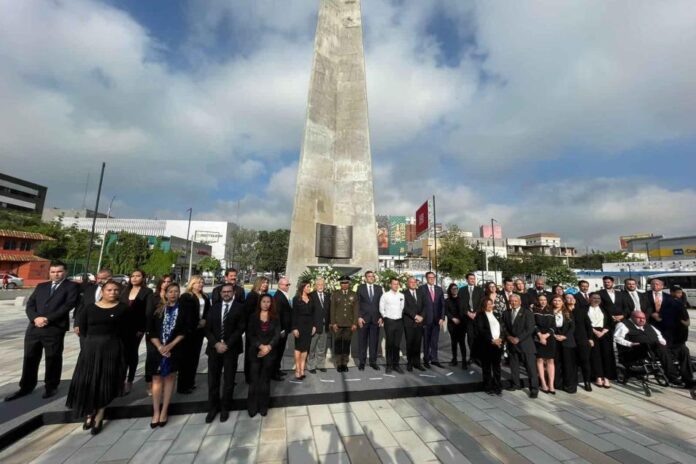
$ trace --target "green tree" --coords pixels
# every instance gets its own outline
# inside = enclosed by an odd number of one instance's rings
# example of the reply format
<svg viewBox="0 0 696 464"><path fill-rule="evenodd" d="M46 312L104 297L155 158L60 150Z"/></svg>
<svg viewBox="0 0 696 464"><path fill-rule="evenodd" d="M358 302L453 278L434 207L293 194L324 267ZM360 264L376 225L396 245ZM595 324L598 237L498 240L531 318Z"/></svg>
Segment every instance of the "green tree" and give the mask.
<svg viewBox="0 0 696 464"><path fill-rule="evenodd" d="M273 231L260 231L257 236L256 253L257 253L256 266L258 270L274 272L276 275L285 271L287 261L290 231L287 229L278 229Z"/></svg>
<svg viewBox="0 0 696 464"><path fill-rule="evenodd" d="M621 251L611 251L605 252L594 250L590 251L592 252L582 256L571 258L571 263L574 268L585 269L601 269L604 262L626 262L631 260L627 252Z"/></svg>
<svg viewBox="0 0 696 464"><path fill-rule="evenodd" d="M441 249L438 252L438 270L443 274L453 279L463 279L467 273L475 271L480 260L481 252L471 246L456 225L450 225L447 231L442 234L440 238Z"/></svg>
<svg viewBox="0 0 696 464"><path fill-rule="evenodd" d="M122 231L118 233L116 241L111 243L106 247L104 263L116 274L130 273L133 269L142 267L148 260L150 255L150 251L146 237Z"/></svg>
<svg viewBox="0 0 696 464"><path fill-rule="evenodd" d="M567 265L557 265L546 269L543 273L545 275L547 284L551 286L557 285L572 286L576 286L578 281L576 275Z"/></svg>
<svg viewBox="0 0 696 464"><path fill-rule="evenodd" d="M158 239L154 247L151 251L149 258L142 266L143 271L148 275L157 277L171 273L172 265L176 263L179 255L173 251L165 251L161 249L160 240Z"/></svg>
<svg viewBox="0 0 696 464"><path fill-rule="evenodd" d="M196 267L203 272L216 272L221 270L221 264L219 260L211 256L207 256L201 260Z"/></svg>
<svg viewBox="0 0 696 464"><path fill-rule="evenodd" d="M232 232L233 247L227 259L229 263L241 270L248 270L256 263L257 253L256 245L257 239L257 232L253 230L241 228L238 228Z"/></svg>

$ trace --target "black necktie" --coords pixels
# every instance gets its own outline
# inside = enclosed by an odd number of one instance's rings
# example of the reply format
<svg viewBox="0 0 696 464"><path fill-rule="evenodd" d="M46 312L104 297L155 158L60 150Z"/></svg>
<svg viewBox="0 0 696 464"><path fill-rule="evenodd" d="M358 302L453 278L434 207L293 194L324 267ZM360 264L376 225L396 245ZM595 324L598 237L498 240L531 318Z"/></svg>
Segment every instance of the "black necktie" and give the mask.
<svg viewBox="0 0 696 464"><path fill-rule="evenodd" d="M50 295L48 296L52 296L55 292L58 286L58 284L57 283L53 283L50 290Z"/></svg>
<svg viewBox="0 0 696 464"><path fill-rule="evenodd" d="M319 295L320 303L323 309L324 303L324 297L323 292L320 292Z"/></svg>
<svg viewBox="0 0 696 464"><path fill-rule="evenodd" d="M369 300L372 301L373 297L373 296L372 285L368 286L368 292Z"/></svg>
<svg viewBox="0 0 696 464"><path fill-rule="evenodd" d="M225 303L224 306L222 319L221 328L221 339L224 339L225 329L225 324L229 311L229 303Z"/></svg>

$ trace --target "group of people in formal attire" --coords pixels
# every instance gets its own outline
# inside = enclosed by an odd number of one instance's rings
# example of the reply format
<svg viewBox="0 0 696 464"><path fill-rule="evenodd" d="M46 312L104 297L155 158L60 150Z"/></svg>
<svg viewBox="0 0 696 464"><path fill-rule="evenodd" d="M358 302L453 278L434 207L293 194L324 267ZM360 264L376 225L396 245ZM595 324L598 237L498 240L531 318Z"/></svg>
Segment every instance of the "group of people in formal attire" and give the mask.
<svg viewBox="0 0 696 464"><path fill-rule="evenodd" d="M244 353L244 380L248 385L247 409L250 416L268 413L272 381L283 381L282 359L289 339L293 340L294 372L290 382L302 382L308 373L326 372L329 338L333 341L333 362L339 372L348 372L353 335L357 332L357 370L378 369L380 331L384 331L386 372L404 374L400 360L404 340L407 372L441 366L438 349L440 332L447 324L452 350L451 366L479 364L487 393L502 395L501 362L510 364L512 390L521 388L520 367L525 366L531 398L537 397L539 391L553 395L558 388L575 394L581 373L585 390L611 387L610 381L616 378L615 343L621 360L632 363L646 348L660 360L671 383L694 388L687 342L689 319L681 289L672 287L671 294L663 293L663 282L653 279L650 292L638 293L634 279L626 279L624 291L615 291L613 277L604 277L604 289L590 293L588 281L579 281L579 292L571 296L558 286L547 292L542 278L529 290L521 279L505 279L501 290L494 282L478 285L474 274L469 274L461 288L452 282L445 292L436 282L435 273L428 272L422 285L413 277L409 277L403 290L399 279L391 279L387 290L377 283L375 272L366 271L363 282L353 291L349 276L340 277L340 287L329 292L323 279L300 282L293 296L288 279L282 277L274 294L269 293L269 280L259 276L248 294L237 282L237 270L227 269L224 283L214 288L210 296L203 291L204 281L200 276L192 276L184 289L168 275L162 276L153 292L146 286L147 276L140 270L134 270L126 287L112 280L110 270L99 270L94 283L77 284L66 279L65 265L52 262L49 282L39 284L27 301L26 311L29 321L24 344L24 361L19 390L6 398L7 402L32 393L38 382L38 367L44 352L46 359L44 399L55 396L60 383L64 337L70 326L69 313L75 307L73 329L81 348L67 396L67 406L86 419L83 428L96 435L102 429L105 408L117 397L131 393L143 337L146 342L145 380L153 403L152 428L165 426L174 389L180 394L191 394L196 388L196 378L202 345L206 342L209 411L205 422L226 421L232 408L239 356Z"/></svg>

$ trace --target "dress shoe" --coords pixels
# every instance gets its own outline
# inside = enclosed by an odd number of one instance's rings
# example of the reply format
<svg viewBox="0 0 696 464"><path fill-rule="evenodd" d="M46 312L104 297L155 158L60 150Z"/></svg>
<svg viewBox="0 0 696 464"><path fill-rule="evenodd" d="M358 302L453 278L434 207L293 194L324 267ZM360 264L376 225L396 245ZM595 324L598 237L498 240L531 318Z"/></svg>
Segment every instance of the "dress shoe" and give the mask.
<svg viewBox="0 0 696 464"><path fill-rule="evenodd" d="M248 411L248 416L252 418L256 416L257 412Z"/></svg>
<svg viewBox="0 0 696 464"><path fill-rule="evenodd" d="M391 367L387 367L385 371L386 374L391 374L392 370L392 368Z"/></svg>
<svg viewBox="0 0 696 464"><path fill-rule="evenodd" d="M400 374L404 374L404 373L403 369L399 366L398 365L393 368L394 371Z"/></svg>
<svg viewBox="0 0 696 464"><path fill-rule="evenodd" d="M430 363L428 362L423 362L423 367L427 369L431 368L430 367Z"/></svg>
<svg viewBox="0 0 696 464"><path fill-rule="evenodd" d="M103 419L98 422L98 423L93 425L90 432L92 435L96 435L98 434L102 431L103 425Z"/></svg>
<svg viewBox="0 0 696 464"><path fill-rule="evenodd" d="M459 361L455 358L456 359L452 359L449 364L451 366L457 366L458 362Z"/></svg>
<svg viewBox="0 0 696 464"><path fill-rule="evenodd" d="M433 364L431 365L441 368L443 368L442 364L438 361L434 361L430 363Z"/></svg>
<svg viewBox="0 0 696 464"><path fill-rule="evenodd" d="M263 417L265 417L267 415L267 411L260 411L259 414Z"/></svg>
<svg viewBox="0 0 696 464"><path fill-rule="evenodd" d="M358 368L361 372L362 371L365 369L365 364L359 364Z"/></svg>
<svg viewBox="0 0 696 464"><path fill-rule="evenodd" d="M418 364L413 366L415 367L414 368L420 371L425 371L425 369L422 365Z"/></svg>
<svg viewBox="0 0 696 464"><path fill-rule="evenodd" d="M592 390L592 388L591 383L586 381L585 383L584 381L584 388L586 391L591 392Z"/></svg>
<svg viewBox="0 0 696 464"><path fill-rule="evenodd" d="M93 426L93 418L89 416L88 416L83 424L82 429L84 430L88 430L92 428Z"/></svg>
<svg viewBox="0 0 696 464"><path fill-rule="evenodd" d="M468 362L462 362L462 366L461 364L462 369L466 370L467 368L468 370L469 364Z"/></svg>
<svg viewBox="0 0 696 464"><path fill-rule="evenodd" d="M323 373L326 373L327 371L327 369L325 368L319 368L318 370Z"/></svg>
<svg viewBox="0 0 696 464"><path fill-rule="evenodd" d="M25 396L29 395L31 392L31 390L19 390L14 393L6 397L5 397L4 401L12 401Z"/></svg>
<svg viewBox="0 0 696 464"><path fill-rule="evenodd" d="M210 410L207 414L205 418L205 423L212 423L218 412L218 410L214 409L216 410Z"/></svg>
<svg viewBox="0 0 696 464"><path fill-rule="evenodd" d="M43 399L47 399L52 397L56 395L57 393L57 389L49 389L47 388L42 396Z"/></svg>
<svg viewBox="0 0 696 464"><path fill-rule="evenodd" d="M220 413L220 422L226 422L229 418L229 412L226 410L222 410Z"/></svg>
<svg viewBox="0 0 696 464"><path fill-rule="evenodd" d="M315 369L309 369L309 372L312 374L316 374L317 372L317 370Z"/></svg>
<svg viewBox="0 0 696 464"><path fill-rule="evenodd" d="M413 370L413 366L409 365L407 365L407 368L406 368L408 372L412 372Z"/></svg>
<svg viewBox="0 0 696 464"><path fill-rule="evenodd" d="M502 390L500 389L496 389L495 394L498 396L502 396Z"/></svg>
<svg viewBox="0 0 696 464"><path fill-rule="evenodd" d="M370 367L375 370L380 370L380 367L376 364L378 363L370 363Z"/></svg>
<svg viewBox="0 0 696 464"><path fill-rule="evenodd" d="M534 390L529 393L530 398L534 399L538 397L538 391L536 390Z"/></svg>
<svg viewBox="0 0 696 464"><path fill-rule="evenodd" d="M343 368L342 372L346 372L345 373L349 372L349 369L347 365L344 365Z"/></svg>

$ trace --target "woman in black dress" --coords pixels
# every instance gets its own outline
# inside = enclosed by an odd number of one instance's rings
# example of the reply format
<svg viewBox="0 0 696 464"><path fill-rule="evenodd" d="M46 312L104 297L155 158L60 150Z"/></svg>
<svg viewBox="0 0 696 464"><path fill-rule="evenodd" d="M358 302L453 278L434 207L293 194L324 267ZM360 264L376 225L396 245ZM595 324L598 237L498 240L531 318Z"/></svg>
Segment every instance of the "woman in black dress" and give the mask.
<svg viewBox="0 0 696 464"><path fill-rule="evenodd" d="M590 355L593 344L592 337L592 325L588 315L588 309L581 306L577 306L575 296L570 294L565 294L565 303L574 321L575 328L574 335L576 346L575 350L576 356L576 363L580 365L580 369L583 377L584 387L585 391L592 391L591 382L591 372Z"/></svg>
<svg viewBox="0 0 696 464"><path fill-rule="evenodd" d="M260 297L268 292L269 284L269 280L265 277L257 277L255 280L251 290L248 295L247 294L244 301L245 309L245 318L248 320L258 308L258 304ZM244 370L245 380L248 385L250 382L249 370L251 357L244 355ZM249 341L248 337L245 337L245 353L249 352Z"/></svg>
<svg viewBox="0 0 696 464"><path fill-rule="evenodd" d="M483 299L481 308L479 309L473 322L474 326L474 340L472 357L481 360L481 365L484 387L488 394L502 395L501 380L501 358L502 356L505 336L504 331L504 326L500 320L495 314L493 301L489 299Z"/></svg>
<svg viewBox="0 0 696 464"><path fill-rule="evenodd" d="M590 294L590 305L588 309L588 314L592 327L592 339L593 345L590 352L591 371L597 387L610 388L609 376L611 371L614 359L613 336L612 328L613 326L613 320L610 314L601 308L601 296L597 293Z"/></svg>
<svg viewBox="0 0 696 464"><path fill-rule="evenodd" d="M189 330L189 322L179 307L180 286L172 282L166 289L166 301L159 304L148 319L147 342L146 374L152 376L153 417L150 426L152 428L165 426L168 419L168 409L173 392L181 354L181 344Z"/></svg>
<svg viewBox="0 0 696 464"><path fill-rule="evenodd" d="M273 299L269 294L260 296L258 310L250 317L247 327L247 335L251 351L246 352L250 355L250 381L247 404L249 416L254 417L257 412L266 417L270 398L270 382L274 367L274 356L272 352L278 345L280 337L280 324Z"/></svg>
<svg viewBox="0 0 696 464"><path fill-rule="evenodd" d="M445 301L445 312L447 316L447 327L451 339L452 359L449 366L457 366L458 349L461 353L462 359L462 368L467 367L465 339L466 329L463 325L463 321L459 311L458 285L452 282L447 289L447 298Z"/></svg>
<svg viewBox="0 0 696 464"><path fill-rule="evenodd" d="M79 315L79 326L84 340L73 375L68 394L66 405L81 416L87 416L83 429L90 429L93 435L100 433L102 429L105 408L111 401L122 393L125 365L123 344L124 326L128 309L126 304L119 302L120 285L113 281L107 281L102 288L102 299L84 308Z"/></svg>
<svg viewBox="0 0 696 464"><path fill-rule="evenodd" d="M189 331L181 350L183 355L180 361L180 367L177 385L177 394L191 394L196 387L196 375L199 363L204 334L206 319L211 305L209 297L203 292L204 282L203 277L199 275L192 275L186 287L186 292L182 294L179 300L180 307L190 324Z"/></svg>
<svg viewBox="0 0 696 464"><path fill-rule="evenodd" d="M577 364L575 358L575 353L576 343L574 334L575 330L575 323L568 308L565 305L565 301L563 297L559 295L553 295L551 305L553 309L554 323L554 337L556 341L555 367L559 374L555 378L555 383L549 386L557 389L561 388L568 393L576 393L577 389ZM555 390L551 390L550 393L555 393Z"/></svg>
<svg viewBox="0 0 696 464"><path fill-rule="evenodd" d="M554 321L553 311L548 306L548 301L546 296L542 294L537 297L536 303L532 306L535 318L536 332L535 342L536 346L536 358L537 366L540 382L540 390L544 393L555 392L554 388L555 376L555 361L556 341L553 335Z"/></svg>
<svg viewBox="0 0 696 464"><path fill-rule="evenodd" d="M295 338L295 347L294 351L295 367L295 378L302 381L305 377L304 371L311 340L316 331L316 327L314 326L313 309L310 303L311 283L304 281L299 284L296 296L293 299L292 333Z"/></svg>
<svg viewBox="0 0 696 464"><path fill-rule="evenodd" d="M126 317L124 337L124 343L125 357L127 369L127 375L123 390L124 395L130 393L137 368L139 357L138 353L140 344L146 330L147 318L147 314L152 313L154 300L153 292L145 285L146 277L142 270L137 269L131 272L128 286L121 292L120 301L128 305L129 309L126 313ZM151 379L146 379L147 382L151 383Z"/></svg>

